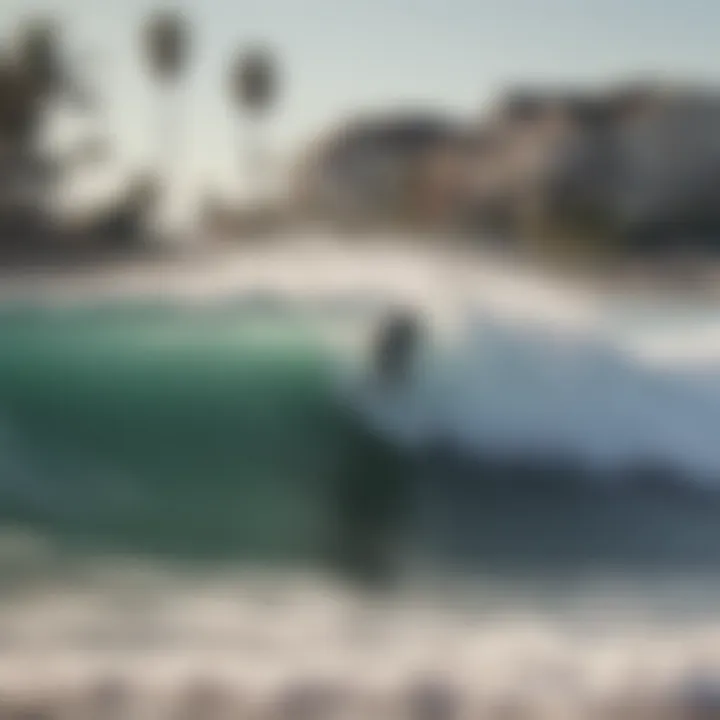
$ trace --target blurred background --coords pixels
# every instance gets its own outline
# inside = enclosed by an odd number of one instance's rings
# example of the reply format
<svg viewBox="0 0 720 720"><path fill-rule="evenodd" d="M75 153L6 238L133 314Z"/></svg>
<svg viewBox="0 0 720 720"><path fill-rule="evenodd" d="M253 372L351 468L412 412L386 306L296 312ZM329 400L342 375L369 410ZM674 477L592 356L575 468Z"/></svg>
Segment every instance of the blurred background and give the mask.
<svg viewBox="0 0 720 720"><path fill-rule="evenodd" d="M544 717L714 717L720 712L718 608L720 597L720 326L717 315L720 236L720 92L714 52L720 38L720 6L704 0L659 6L647 0L490 0L186 2L170 6L78 0L32 3L4 0L0 15L0 700L11 717L249 717Z"/></svg>

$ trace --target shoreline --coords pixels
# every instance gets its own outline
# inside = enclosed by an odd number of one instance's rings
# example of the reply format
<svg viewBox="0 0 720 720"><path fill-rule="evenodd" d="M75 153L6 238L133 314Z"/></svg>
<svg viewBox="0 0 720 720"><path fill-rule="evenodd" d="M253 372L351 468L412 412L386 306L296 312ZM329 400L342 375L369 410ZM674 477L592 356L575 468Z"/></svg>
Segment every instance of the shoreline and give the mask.
<svg viewBox="0 0 720 720"><path fill-rule="evenodd" d="M647 259L635 257L599 263L537 260L522 254L468 242L458 238L394 237L344 238L324 233L316 235L302 230L294 235L239 242L211 242L174 248L140 248L133 251L61 256L55 253L45 256L34 254L22 260L7 261L0 257L0 303L17 300L32 300L38 297L92 299L163 294L172 284L177 291L184 281L191 288L198 277L220 276L226 290L233 267L239 274L259 261L264 264L278 254L287 256L325 245L333 252L360 253L364 256L389 247L420 258L445 251L449 261L459 252L463 262L469 258L481 266L488 264L538 276L551 282L569 283L580 289L607 295L623 294L631 298L689 301L713 301L720 298L720 254L694 255L683 254Z"/></svg>

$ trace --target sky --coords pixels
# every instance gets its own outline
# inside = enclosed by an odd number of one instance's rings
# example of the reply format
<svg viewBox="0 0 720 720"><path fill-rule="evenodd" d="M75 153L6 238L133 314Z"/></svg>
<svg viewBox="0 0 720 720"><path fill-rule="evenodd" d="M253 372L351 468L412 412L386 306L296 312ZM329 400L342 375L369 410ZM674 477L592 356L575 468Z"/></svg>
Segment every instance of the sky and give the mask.
<svg viewBox="0 0 720 720"><path fill-rule="evenodd" d="M715 82L720 81L720 2L716 0L363 0L183 0L171 7L181 8L193 25L193 39L189 67L173 112L175 135L160 138L158 99L146 70L138 29L144 17L159 5L143 0L4 0L0 6L0 31L7 36L19 19L39 10L49 9L64 22L78 69L98 90L104 108L99 116L65 122L71 130L102 128L112 141L113 155L103 168L87 175L83 192L110 186L116 180L153 163L158 156L158 141L172 142L176 197L189 201L210 190L231 197L243 188L242 122L227 97L227 65L240 48L258 40L270 44L279 60L282 92L266 132L280 167L315 134L356 111L397 106L435 107L466 119L482 112L496 94L512 84L608 82L634 77L661 76Z"/></svg>

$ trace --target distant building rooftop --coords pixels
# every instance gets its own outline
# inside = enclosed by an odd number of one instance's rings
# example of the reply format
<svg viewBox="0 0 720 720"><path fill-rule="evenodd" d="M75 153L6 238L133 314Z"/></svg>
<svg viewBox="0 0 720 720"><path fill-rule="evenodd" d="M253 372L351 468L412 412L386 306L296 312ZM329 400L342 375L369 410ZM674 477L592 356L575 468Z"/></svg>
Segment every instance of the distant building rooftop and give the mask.
<svg viewBox="0 0 720 720"><path fill-rule="evenodd" d="M414 113L407 111L376 115L364 115L353 119L334 129L324 143L326 149L335 149L347 144L368 144L384 146L402 152L413 152L457 136L458 130L453 122L441 116L427 113Z"/></svg>

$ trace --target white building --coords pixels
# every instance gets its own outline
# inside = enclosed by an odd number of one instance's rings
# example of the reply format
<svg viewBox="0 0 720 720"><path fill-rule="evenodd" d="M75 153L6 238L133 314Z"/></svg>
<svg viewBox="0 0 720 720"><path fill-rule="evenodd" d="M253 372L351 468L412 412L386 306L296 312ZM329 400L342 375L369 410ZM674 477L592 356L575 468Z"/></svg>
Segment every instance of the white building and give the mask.
<svg viewBox="0 0 720 720"><path fill-rule="evenodd" d="M615 230L630 234L690 234L720 227L720 93L695 88L628 87L593 95L540 93L515 96L504 103L483 123L486 149L475 165L473 177L473 201L486 218L501 216L507 228L526 231L549 219L573 215L602 218Z"/></svg>

